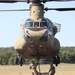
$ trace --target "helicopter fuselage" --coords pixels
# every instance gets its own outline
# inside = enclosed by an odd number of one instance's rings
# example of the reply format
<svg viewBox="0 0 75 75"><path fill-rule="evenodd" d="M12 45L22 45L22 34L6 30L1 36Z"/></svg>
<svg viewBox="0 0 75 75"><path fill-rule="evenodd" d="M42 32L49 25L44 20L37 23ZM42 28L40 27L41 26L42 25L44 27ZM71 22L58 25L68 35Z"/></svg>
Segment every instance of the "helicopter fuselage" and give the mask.
<svg viewBox="0 0 75 75"><path fill-rule="evenodd" d="M16 42L15 44L15 48L21 57L26 58L37 58L38 55L40 58L48 58L48 59L52 58L57 55L58 55L60 49L60 45L58 40L54 37L53 32L53 27L52 22L45 18L44 19L43 21L35 21L33 22L32 20L28 19L25 21L23 23L21 27L21 34L19 38ZM49 22L49 23L46 22L50 21Z"/></svg>

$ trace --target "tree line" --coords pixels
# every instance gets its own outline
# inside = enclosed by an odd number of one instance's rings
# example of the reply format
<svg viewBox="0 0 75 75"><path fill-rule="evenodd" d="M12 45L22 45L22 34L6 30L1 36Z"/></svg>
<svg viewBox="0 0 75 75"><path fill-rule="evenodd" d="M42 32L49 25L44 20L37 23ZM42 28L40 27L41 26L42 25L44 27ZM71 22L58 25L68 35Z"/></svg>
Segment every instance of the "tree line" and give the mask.
<svg viewBox="0 0 75 75"><path fill-rule="evenodd" d="M75 47L61 47L60 54L60 58L62 63L75 63Z"/></svg>
<svg viewBox="0 0 75 75"><path fill-rule="evenodd" d="M15 65L15 60L17 56L17 54L16 49L15 51L13 47L5 47L7 48L1 47L0 50L0 65ZM61 47L60 51L59 55L60 53L59 57L60 56L61 63L75 63L75 47ZM45 59L41 59L40 62L41 63L45 64L50 63L49 60ZM31 60L29 59L25 59L25 62L23 63L27 64L31 62ZM32 60L34 60L33 58Z"/></svg>

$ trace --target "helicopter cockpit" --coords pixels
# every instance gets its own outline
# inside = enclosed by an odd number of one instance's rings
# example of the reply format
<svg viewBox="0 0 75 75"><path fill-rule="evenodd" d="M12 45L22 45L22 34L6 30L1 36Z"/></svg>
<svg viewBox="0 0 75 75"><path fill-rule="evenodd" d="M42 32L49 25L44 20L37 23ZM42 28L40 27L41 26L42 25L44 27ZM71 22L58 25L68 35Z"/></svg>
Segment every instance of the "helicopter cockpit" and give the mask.
<svg viewBox="0 0 75 75"><path fill-rule="evenodd" d="M37 22L36 20L36 22L30 21L26 21L25 26L25 28L31 28L35 27L33 28L40 27L48 28L48 23L47 25L46 21Z"/></svg>
<svg viewBox="0 0 75 75"><path fill-rule="evenodd" d="M36 30L38 31L39 30L47 29L48 30L47 33L51 35L52 35L52 27L51 27L46 19L44 19L41 21L34 21L31 19L27 19L24 24L22 30L22 34L25 35L25 29Z"/></svg>
<svg viewBox="0 0 75 75"><path fill-rule="evenodd" d="M43 34L40 34L46 37L48 35L52 35L52 26L51 28L47 20L43 19L42 21L34 21L30 19L25 20L27 21L23 21L26 23L23 24L22 31L22 36L24 36L26 40L26 36L28 38L27 36L31 37L30 36L32 35L30 35L32 31L33 32L34 31L35 32L35 30L38 34L39 32L37 31L39 31ZM35 33L33 34L37 35ZM28 39L31 40L30 38ZM31 32L29 32L30 30ZM29 30L29 31L28 32L28 30ZM41 36L40 35L40 37L41 37Z"/></svg>

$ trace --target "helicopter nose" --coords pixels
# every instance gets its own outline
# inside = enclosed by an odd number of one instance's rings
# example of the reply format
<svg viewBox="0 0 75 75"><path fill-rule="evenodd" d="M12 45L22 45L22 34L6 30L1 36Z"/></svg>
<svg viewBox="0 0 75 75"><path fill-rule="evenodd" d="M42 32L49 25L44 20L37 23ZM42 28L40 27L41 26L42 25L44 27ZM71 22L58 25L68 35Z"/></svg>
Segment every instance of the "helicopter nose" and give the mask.
<svg viewBox="0 0 75 75"><path fill-rule="evenodd" d="M48 33L48 29L43 29L39 30L36 30L38 31L32 30L27 30L26 32L30 38L34 39L32 40L35 41L35 40L40 41L38 40L42 38L40 37L47 37Z"/></svg>
<svg viewBox="0 0 75 75"><path fill-rule="evenodd" d="M39 30L38 28L38 30L34 29L36 30L32 29L34 30L28 29L24 32L26 32L25 39L27 41L32 41L36 42L34 41L40 42L38 41L43 42L49 41L48 40L48 39L52 34L52 32L46 28L47 29L43 29Z"/></svg>

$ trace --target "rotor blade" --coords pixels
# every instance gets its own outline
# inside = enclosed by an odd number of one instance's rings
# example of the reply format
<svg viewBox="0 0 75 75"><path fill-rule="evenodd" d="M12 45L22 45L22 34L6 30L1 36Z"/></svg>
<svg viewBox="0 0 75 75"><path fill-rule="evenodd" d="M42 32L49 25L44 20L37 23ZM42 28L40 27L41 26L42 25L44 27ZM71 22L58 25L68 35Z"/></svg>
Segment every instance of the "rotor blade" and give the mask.
<svg viewBox="0 0 75 75"><path fill-rule="evenodd" d="M75 1L75 0L46 0L49 1Z"/></svg>
<svg viewBox="0 0 75 75"><path fill-rule="evenodd" d="M75 8L58 8L54 10L61 11L75 11Z"/></svg>
<svg viewBox="0 0 75 75"><path fill-rule="evenodd" d="M39 2L43 2L54 1L60 1L58 2L63 1L75 1L75 0L0 0L0 3L8 3L21 2L37 2L35 1Z"/></svg>
<svg viewBox="0 0 75 75"><path fill-rule="evenodd" d="M29 9L16 9L14 10L0 10L0 12L6 12L17 11L29 11Z"/></svg>
<svg viewBox="0 0 75 75"><path fill-rule="evenodd" d="M0 0L0 3L11 3L18 2L16 0Z"/></svg>
<svg viewBox="0 0 75 75"><path fill-rule="evenodd" d="M0 0L0 3L10 3L21 2L26 2L28 0Z"/></svg>
<svg viewBox="0 0 75 75"><path fill-rule="evenodd" d="M75 11L75 8L46 8L44 9L45 11L52 10L63 11Z"/></svg>

